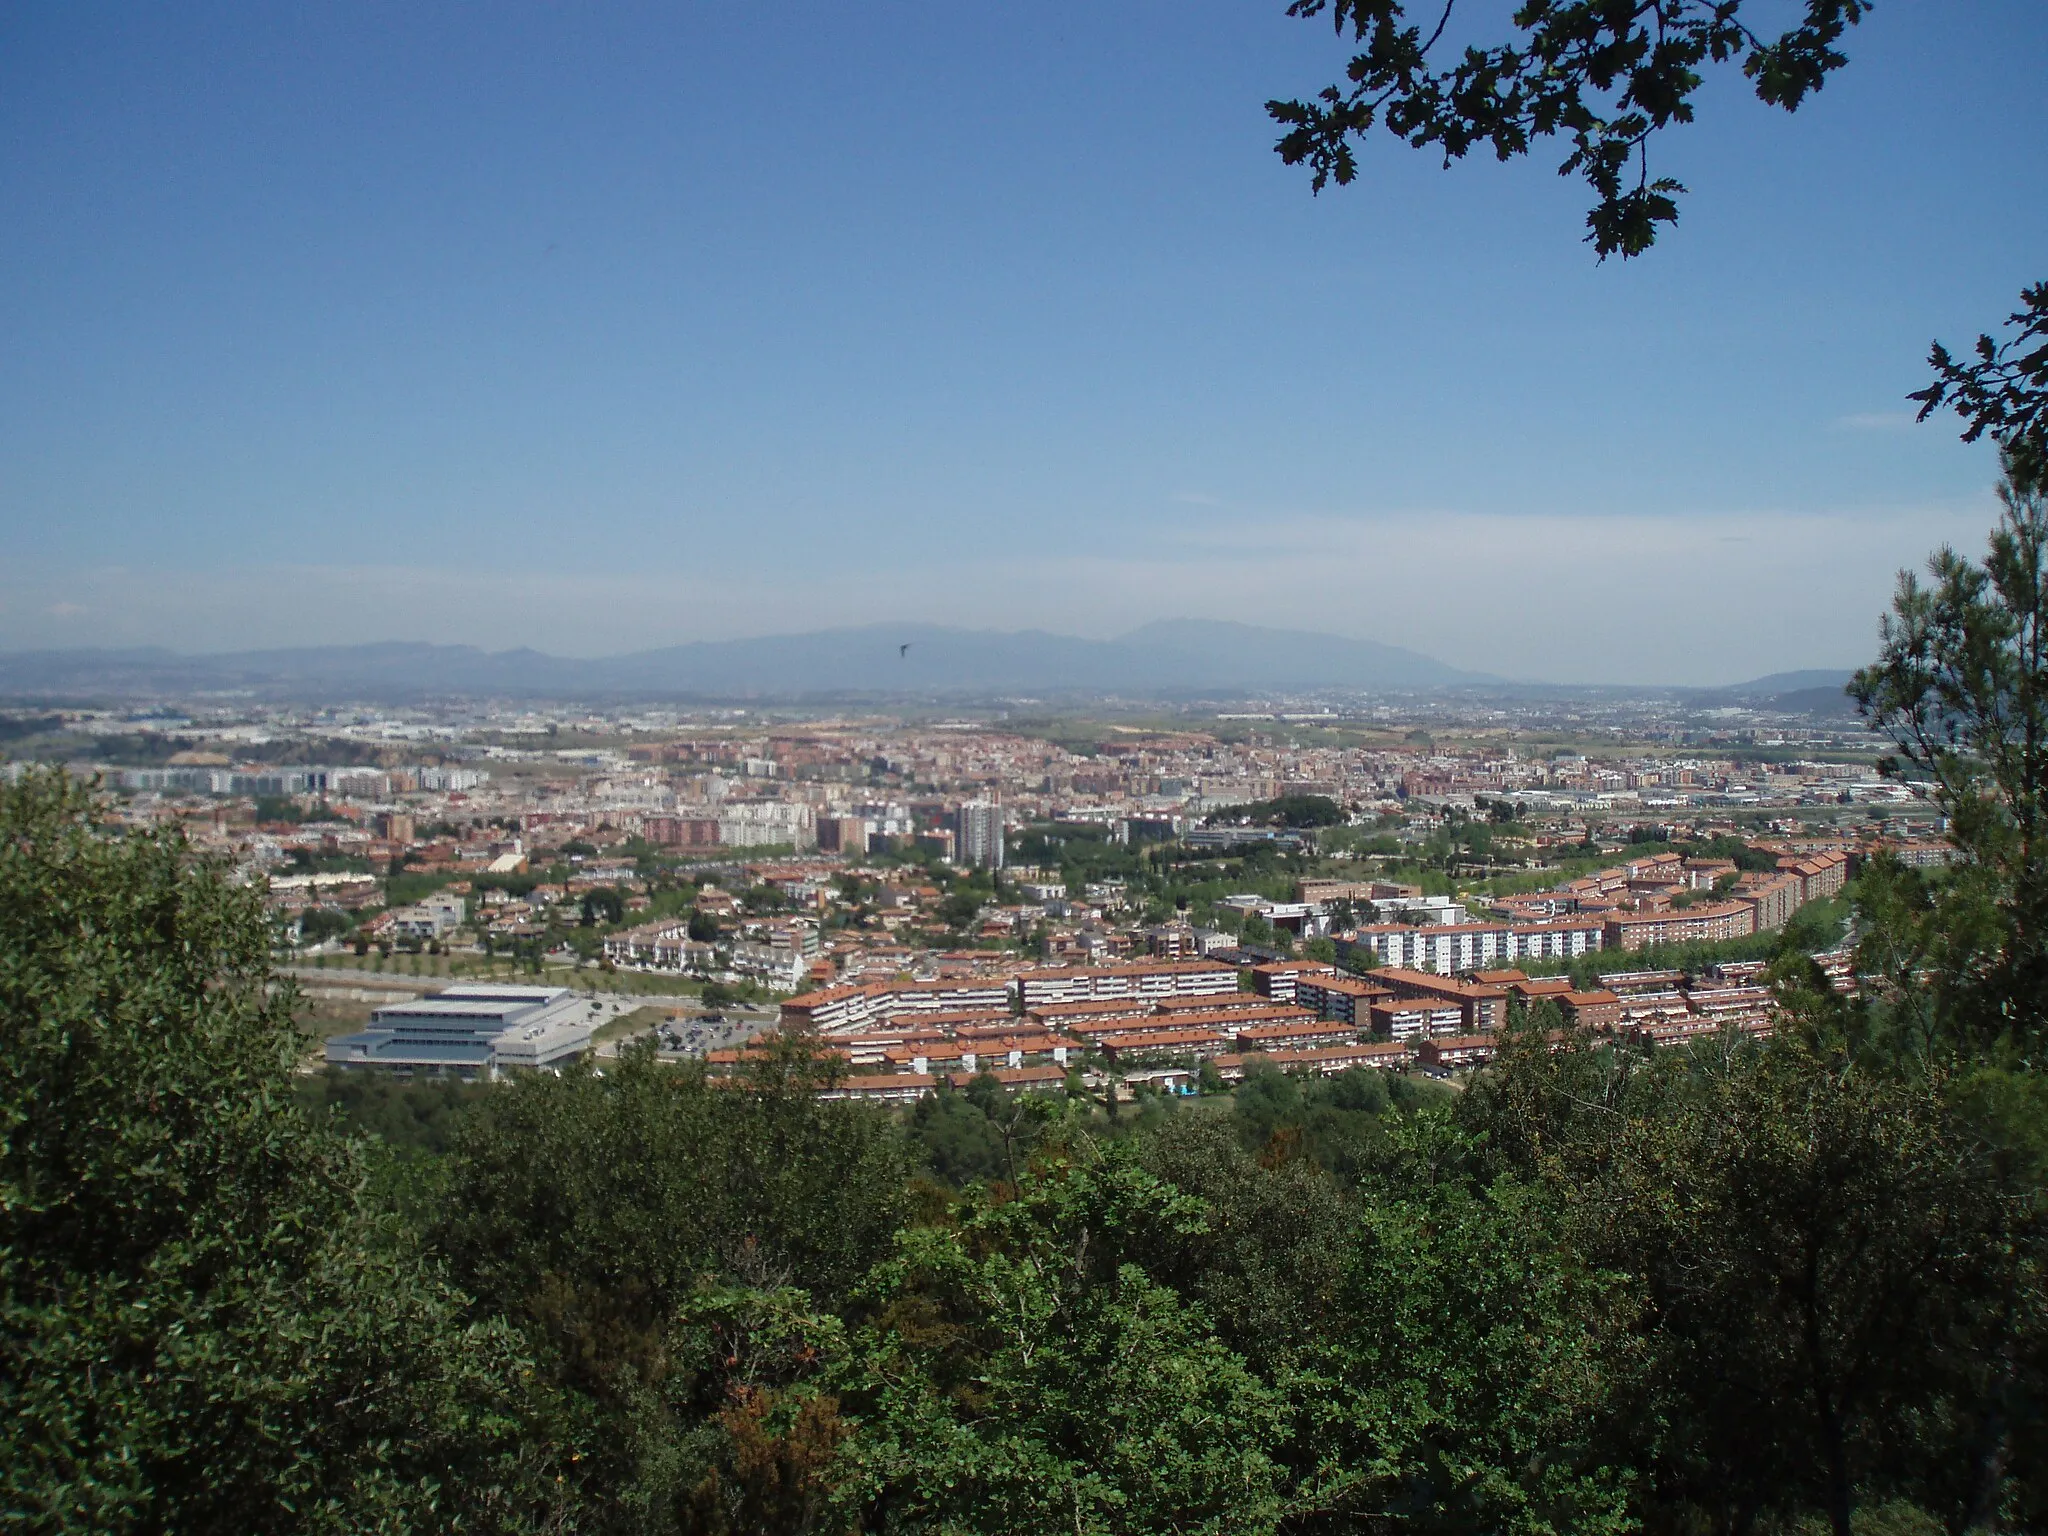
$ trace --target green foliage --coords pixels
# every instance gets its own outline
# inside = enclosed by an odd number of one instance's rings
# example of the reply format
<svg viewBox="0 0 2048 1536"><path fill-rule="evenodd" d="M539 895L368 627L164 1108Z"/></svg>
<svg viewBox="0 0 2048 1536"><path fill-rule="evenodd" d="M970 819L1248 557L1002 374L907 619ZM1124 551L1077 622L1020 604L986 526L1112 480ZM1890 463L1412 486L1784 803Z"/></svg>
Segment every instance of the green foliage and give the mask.
<svg viewBox="0 0 2048 1536"><path fill-rule="evenodd" d="M890 1124L871 1108L817 1099L822 1063L792 1042L731 1087L657 1061L651 1046L633 1045L600 1076L586 1067L524 1078L487 1096L460 1134L435 1242L484 1315L510 1316L525 1330L548 1382L560 1392L588 1528L637 1532L728 1527L783 1471L798 1480L797 1508L810 1508L841 1431L827 1406L798 1392L809 1370L757 1371L760 1329L783 1341L774 1348L815 1363L839 1325L817 1307L843 1305L905 1216L906 1158ZM745 1327L706 1318L707 1297L752 1317Z"/></svg>
<svg viewBox="0 0 2048 1536"><path fill-rule="evenodd" d="M673 1305L706 1275L749 1272L777 1276L827 1299L850 1293L899 1220L906 1162L887 1120L866 1106L820 1101L814 1095L823 1067L794 1047L771 1059L738 1088L721 1087L697 1071L657 1063L651 1045L637 1045L599 1074L586 1068L522 1078L485 1097L458 1141L452 1176L453 1208L438 1234L439 1244L478 1301L517 1314L550 1276L613 1291L639 1293L657 1310Z"/></svg>
<svg viewBox="0 0 2048 1536"><path fill-rule="evenodd" d="M1019 864L1050 864L1058 867L1070 892L1078 893L1088 882L1111 878L1129 878L1145 875L1147 866L1139 853L1110 840L1107 827L1059 823L1027 826L1010 849L1010 859Z"/></svg>
<svg viewBox="0 0 2048 1536"><path fill-rule="evenodd" d="M1144 1169L1205 1203L1207 1234L1187 1263L1166 1276L1214 1317L1220 1337L1269 1380L1290 1369L1314 1346L1337 1302L1357 1212L1338 1184L1310 1157L1275 1154L1269 1137L1252 1155L1232 1122L1220 1115L1178 1115L1134 1143L1134 1154Z"/></svg>
<svg viewBox="0 0 2048 1536"><path fill-rule="evenodd" d="M599 923L618 924L625 920L625 899L621 892L611 887L602 887L585 893L580 904L580 918L583 926L588 927Z"/></svg>
<svg viewBox="0 0 2048 1536"><path fill-rule="evenodd" d="M1846 1536L1858 1500L1900 1494L1959 1518L2002 1493L1984 1452L2009 1432L1988 1421L2041 1398L2038 1368L2028 1382L2010 1362L2040 1355L2039 1176L1997 1151L1958 1108L1953 1081L1943 1074L1906 1073L1860 1049L1861 1015L1820 987L1794 991L1803 1022L1766 1043L1714 1042L1644 1060L1578 1046L1554 1053L1531 1035L1460 1103L1460 1118L1483 1135L1494 1165L1544 1191L1569 1248L1590 1265L1635 1277L1642 1306L1635 1327L1648 1356L1651 1403L1642 1421L1664 1429L1629 1449L1657 1502L1737 1526L1814 1509Z"/></svg>
<svg viewBox="0 0 2048 1536"><path fill-rule="evenodd" d="M1074 1158L1041 1162L1011 1198L970 1197L951 1224L903 1232L896 1257L878 1269L866 1296L876 1320L861 1331L844 1389L864 1428L849 1448L850 1478L840 1497L870 1525L900 1532L1271 1531L1282 1506L1285 1473L1276 1455L1285 1436L1285 1401L1215 1337L1208 1314L1156 1277L1206 1233L1203 1205L1146 1173L1116 1147L1095 1152L1083 1145Z"/></svg>
<svg viewBox="0 0 2048 1536"><path fill-rule="evenodd" d="M1294 828L1339 827L1347 820L1342 807L1330 797L1311 794L1292 794L1265 801L1224 808L1206 818L1211 823L1246 823Z"/></svg>
<svg viewBox="0 0 2048 1536"><path fill-rule="evenodd" d="M317 944L347 932L354 926L352 918L345 912L330 908L311 908L301 914L299 925L301 941L307 944Z"/></svg>
<svg viewBox="0 0 2048 1536"><path fill-rule="evenodd" d="M385 884L385 900L390 907L414 904L451 883L456 877L449 873L398 872L390 876ZM525 889L530 891L538 880L527 879ZM481 889L484 877L477 877Z"/></svg>
<svg viewBox="0 0 2048 1536"><path fill-rule="evenodd" d="M906 1118L906 1131L934 1177L952 1188L962 1189L975 1182L1003 1177L1010 1171L1002 1139L980 1103L956 1092L942 1080L938 1091L919 1100Z"/></svg>
<svg viewBox="0 0 2048 1536"><path fill-rule="evenodd" d="M1428 56L1445 31L1456 3L1429 7L1435 27L1428 37L1407 19L1405 0L1293 0L1288 14L1311 18L1327 13L1363 47L1348 67L1346 85L1325 87L1313 101L1269 101L1267 112L1288 130L1276 147L1286 164L1309 163L1317 190L1356 179L1354 140L1380 126L1412 147L1440 146L1446 164L1483 145L1503 161L1529 153L1538 138L1566 135L1572 147L1559 172L1582 176L1598 199L1587 217L1588 239L1601 257L1641 255L1655 241L1658 225L1676 222L1679 182L1648 176L1647 141L1660 130L1692 120L1703 65L1738 62L1760 101L1791 111L1847 61L1836 45L1868 8L1867 0L1805 0L1801 21L1769 41L1741 19L1745 0L1657 0L1619 5L1590 0L1524 5L1513 12L1514 40L1492 46L1469 45L1450 68L1434 68Z"/></svg>
<svg viewBox="0 0 2048 1536"><path fill-rule="evenodd" d="M1427 1079L1360 1067L1331 1077L1288 1075L1260 1059L1253 1059L1233 1097L1232 1114L1243 1144L1272 1158L1303 1156L1349 1183L1378 1155L1384 1144L1384 1118L1397 1111L1405 1112L1444 1102L1452 1091Z"/></svg>
<svg viewBox="0 0 2048 1536"><path fill-rule="evenodd" d="M498 1324L462 1325L453 1295L362 1205L358 1151L295 1110L289 1076L298 1045L289 990L271 985L261 898L170 836L116 835L96 825L87 793L56 772L0 789L0 1105L0 1437L0 1500L23 1527L46 1531L266 1530L331 1532L517 1528L532 1505L525 1481L548 1461L544 1442L518 1451L523 1379L513 1337Z"/></svg>
<svg viewBox="0 0 2048 1536"><path fill-rule="evenodd" d="M1754 847L1741 839L1723 834L1674 849L1693 859L1722 859L1736 863L1738 871L1770 873L1777 869L1777 855Z"/></svg>
<svg viewBox="0 0 2048 1536"><path fill-rule="evenodd" d="M334 1117L351 1133L372 1136L387 1146L442 1154L451 1150L462 1113L492 1091L493 1085L466 1082L454 1077L402 1080L383 1073L329 1068L319 1075L299 1076L292 1083L295 1099L319 1121Z"/></svg>
<svg viewBox="0 0 2048 1536"><path fill-rule="evenodd" d="M934 1178L958 1190L978 1181L1004 1179L1015 1182L1037 1142L1058 1115L1053 1102L1038 1094L1009 1094L994 1075L983 1071L973 1079L964 1092L956 1092L945 1078L940 1078L936 1091L917 1102L904 1123L913 1146L922 1154Z"/></svg>
<svg viewBox="0 0 2048 1536"><path fill-rule="evenodd" d="M1924 780L1950 821L1950 839L1969 856L1971 866L1943 887L1930 918L1949 930L1936 1000L1942 1028L1967 1041L2036 1053L2048 1036L2048 489L2015 475L2008 455L2008 480L2001 486L2002 516L1981 563L1944 548L1929 561L1930 586L1902 572L1878 663L1858 673L1851 687L1861 711L1900 746L1886 770Z"/></svg>
<svg viewBox="0 0 2048 1536"><path fill-rule="evenodd" d="M986 900L986 893L962 889L949 894L938 904L937 915L947 926L956 930L963 930L975 921Z"/></svg>
<svg viewBox="0 0 2048 1536"><path fill-rule="evenodd" d="M1973 347L1974 361L1961 363L1939 341L1932 345L1928 363L1936 373L1935 383L1908 396L1921 402L1920 421L1946 405L1969 423L1961 436L1968 443L1988 434L1999 444L2015 483L2040 488L2048 483L2048 283L2037 283L2021 290L2021 308L2007 318L2012 334L2001 342L1981 333Z"/></svg>
<svg viewBox="0 0 2048 1536"><path fill-rule="evenodd" d="M1636 1306L1625 1278L1591 1268L1562 1240L1559 1220L1538 1192L1512 1179L1476 1177L1483 1146L1432 1115L1398 1130L1394 1152L1363 1211L1361 1230L1325 1340L1299 1380L1305 1435L1324 1474L1314 1490L1319 1508L1369 1529L1389 1520L1436 1530L1542 1533L1563 1530L1616 1533L1633 1529L1634 1469L1622 1454L1642 1379L1643 1348L1627 1327Z"/></svg>

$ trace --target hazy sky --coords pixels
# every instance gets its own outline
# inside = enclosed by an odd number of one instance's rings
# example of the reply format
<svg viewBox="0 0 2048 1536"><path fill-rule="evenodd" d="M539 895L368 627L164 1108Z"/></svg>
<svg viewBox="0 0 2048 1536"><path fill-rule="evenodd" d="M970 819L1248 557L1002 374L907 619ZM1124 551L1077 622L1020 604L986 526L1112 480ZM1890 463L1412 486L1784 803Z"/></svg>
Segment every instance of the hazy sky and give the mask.
<svg viewBox="0 0 2048 1536"><path fill-rule="evenodd" d="M583 653L897 617L1108 635L1160 616L1211 615L1385 639L1492 672L1564 680L1710 681L1866 658L1894 570L1946 539L1976 549L1992 516L1992 456L1907 413L1931 337L1967 342L2048 272L2048 6L2037 0L1887 0L1849 39L1853 65L1790 119L1721 82L1657 161L1691 187L1680 227L1638 263L1597 265L1581 242L1584 196L1546 147L1532 163L1459 165L1379 143L1356 186L1318 197L1273 155L1262 102L1335 79L1346 54L1325 25L1287 20L1281 0L727 5L101 5L43 0L0 13L0 647L158 642L186 649L407 637Z"/></svg>

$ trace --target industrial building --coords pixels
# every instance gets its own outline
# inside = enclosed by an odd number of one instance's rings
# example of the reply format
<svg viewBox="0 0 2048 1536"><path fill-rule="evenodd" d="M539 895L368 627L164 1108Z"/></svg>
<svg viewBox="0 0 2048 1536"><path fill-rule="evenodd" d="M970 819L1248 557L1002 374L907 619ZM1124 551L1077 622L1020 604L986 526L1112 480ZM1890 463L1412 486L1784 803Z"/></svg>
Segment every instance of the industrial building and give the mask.
<svg viewBox="0 0 2048 1536"><path fill-rule="evenodd" d="M364 1031L327 1040L325 1057L330 1065L418 1072L455 1073L466 1077L495 1076L502 1067L554 1068L582 1054L591 1038L588 1001L566 988L493 984L456 985L429 997L376 1009Z"/></svg>

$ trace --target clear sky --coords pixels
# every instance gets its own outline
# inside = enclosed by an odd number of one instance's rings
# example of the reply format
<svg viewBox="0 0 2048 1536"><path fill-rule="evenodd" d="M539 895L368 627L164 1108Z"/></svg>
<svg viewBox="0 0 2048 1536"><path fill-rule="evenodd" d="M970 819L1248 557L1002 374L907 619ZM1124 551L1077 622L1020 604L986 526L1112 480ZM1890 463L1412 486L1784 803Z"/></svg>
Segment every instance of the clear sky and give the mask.
<svg viewBox="0 0 2048 1536"><path fill-rule="evenodd" d="M1849 41L1853 64L1789 119L1722 81L1657 160L1691 187L1680 226L1642 261L1597 265L1580 241L1585 196L1548 150L1507 168L1375 145L1357 185L1319 197L1274 155L1262 103L1336 78L1346 53L1325 25L1287 20L1281 1L941 3L143 5L29 0L0 17L0 647L159 643L187 650L407 637L594 654L707 638L906 618L1108 636L1159 616L1210 615L1378 638L1509 676L1700 683L1867 658L1894 570L1947 539L1975 550L1992 518L1992 455L1908 414L1930 338L1967 342L2048 273L2048 7L2037 0L1885 0Z"/></svg>

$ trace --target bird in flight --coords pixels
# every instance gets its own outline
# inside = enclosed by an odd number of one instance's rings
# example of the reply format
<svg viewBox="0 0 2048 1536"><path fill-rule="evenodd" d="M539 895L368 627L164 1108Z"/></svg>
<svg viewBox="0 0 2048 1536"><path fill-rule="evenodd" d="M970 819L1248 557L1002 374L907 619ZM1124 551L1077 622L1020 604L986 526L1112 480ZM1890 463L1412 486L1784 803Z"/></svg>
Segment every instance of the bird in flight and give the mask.
<svg viewBox="0 0 2048 1536"><path fill-rule="evenodd" d="M899 645L899 659L907 658L907 653L911 646L911 642L906 642Z"/></svg>

